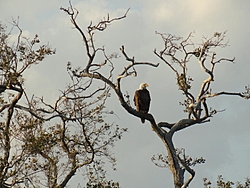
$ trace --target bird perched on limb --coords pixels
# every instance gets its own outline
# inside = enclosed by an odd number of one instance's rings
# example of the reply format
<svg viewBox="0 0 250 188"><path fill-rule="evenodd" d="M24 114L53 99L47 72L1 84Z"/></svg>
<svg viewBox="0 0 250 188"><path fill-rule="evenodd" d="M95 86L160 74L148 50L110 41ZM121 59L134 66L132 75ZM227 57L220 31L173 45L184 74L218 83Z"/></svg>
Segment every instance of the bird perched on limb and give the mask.
<svg viewBox="0 0 250 188"><path fill-rule="evenodd" d="M136 107L136 110L143 113L147 114L149 110L151 98L150 99L150 94L148 90L146 89L149 85L146 83L141 83L139 89L135 91L134 99L134 103ZM145 119L141 117L141 122L144 123L145 123Z"/></svg>

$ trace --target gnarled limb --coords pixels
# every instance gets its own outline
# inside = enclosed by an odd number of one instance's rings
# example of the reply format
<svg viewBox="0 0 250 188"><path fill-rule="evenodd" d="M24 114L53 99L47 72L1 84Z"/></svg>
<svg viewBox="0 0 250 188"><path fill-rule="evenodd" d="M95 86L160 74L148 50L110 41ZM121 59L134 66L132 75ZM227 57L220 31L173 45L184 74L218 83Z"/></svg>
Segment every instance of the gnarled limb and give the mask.
<svg viewBox="0 0 250 188"><path fill-rule="evenodd" d="M216 53L210 50L213 48L222 47L226 47L228 44L228 42L224 42L226 32L220 33L217 32L210 38L203 37L202 44L196 49L194 44L191 40L192 36L191 32L186 39L169 34L158 33L163 40L164 44L164 48L158 52L154 50L155 55L161 59L176 75L177 79L177 84L180 90L182 91L186 98L181 104L186 107L185 112L188 112L188 119L182 119L175 123L160 122L158 126L163 128L164 127L169 129L169 132L165 134L168 135L168 142L171 143L171 139L175 132L182 130L193 125L205 123L211 120L209 118L217 112L216 110L209 112L208 104L206 99L212 97L223 95L232 95L241 97L246 99L250 99L250 91L249 86L245 88L247 90L244 92L227 92L225 91L213 93L211 91L211 82L214 81L214 70L216 65L222 62L234 62L235 58L221 58L217 60L215 59ZM191 77L188 77L188 63L192 60L193 56L197 60L201 68L208 76L205 80L201 83L200 90L196 95L191 92L191 81L193 81ZM183 187L187 187L192 180L194 175L193 173L194 171L190 168L186 168L192 176L188 179L184 185L183 181ZM180 160L178 161L185 166L184 162ZM180 173L182 173L177 164L176 169L179 169ZM211 57L210 62L207 60L210 55ZM168 154L174 156L170 151ZM181 176L179 180L182 181ZM173 162L175 160L172 158ZM171 147L171 144L168 145Z"/></svg>

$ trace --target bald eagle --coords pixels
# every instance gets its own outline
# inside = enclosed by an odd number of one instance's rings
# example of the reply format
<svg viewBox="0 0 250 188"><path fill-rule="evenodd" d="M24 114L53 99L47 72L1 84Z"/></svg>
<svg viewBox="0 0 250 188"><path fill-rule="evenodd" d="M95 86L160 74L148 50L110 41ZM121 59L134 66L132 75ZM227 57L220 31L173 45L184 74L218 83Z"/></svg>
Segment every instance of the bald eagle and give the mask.
<svg viewBox="0 0 250 188"><path fill-rule="evenodd" d="M149 91L145 88L149 86L148 85L147 83L141 83L139 89L135 91L134 99L134 103L136 107L136 110L140 112L147 113L148 113L150 105L150 96ZM145 121L145 119L143 118L141 118L141 122L144 123Z"/></svg>

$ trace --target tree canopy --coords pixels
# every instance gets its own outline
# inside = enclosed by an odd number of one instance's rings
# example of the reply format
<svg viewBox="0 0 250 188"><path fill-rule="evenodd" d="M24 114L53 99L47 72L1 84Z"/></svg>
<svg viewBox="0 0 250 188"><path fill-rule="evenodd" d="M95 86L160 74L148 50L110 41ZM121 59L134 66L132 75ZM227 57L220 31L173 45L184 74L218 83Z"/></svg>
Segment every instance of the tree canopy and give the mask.
<svg viewBox="0 0 250 188"><path fill-rule="evenodd" d="M38 34L32 39L22 37L22 31L18 24L18 21L13 21L13 28L19 29L19 34L14 45L11 45L8 40L10 33L6 32L6 27L1 25L0 29L1 49L0 69L1 83L1 106L0 110L1 114L1 123L0 134L1 141L0 170L0 183L1 187L26 187L30 186L35 187L65 187L79 168L83 169L83 174L91 182L97 182L102 181L105 177L106 172L103 167L106 162L111 163L115 169L116 160L110 149L114 146L114 142L121 138L126 129L112 123L105 122L104 117L114 112L105 110L105 103L109 96L109 87L105 86L98 88L91 88L91 80L86 81L80 78L74 77L68 68L69 77L71 81L66 88L56 100L54 104L50 104L45 101L42 96L34 96L27 93L24 86L25 80L23 76L24 72L28 72L29 68L41 62L45 57L55 54L55 50L48 45L40 45Z"/></svg>

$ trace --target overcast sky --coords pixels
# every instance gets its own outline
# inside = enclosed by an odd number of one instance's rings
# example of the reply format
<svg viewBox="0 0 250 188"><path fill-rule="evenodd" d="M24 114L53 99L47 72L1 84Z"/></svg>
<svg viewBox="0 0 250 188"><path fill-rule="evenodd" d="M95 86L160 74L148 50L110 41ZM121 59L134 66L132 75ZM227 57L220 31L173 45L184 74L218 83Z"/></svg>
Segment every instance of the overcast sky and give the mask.
<svg viewBox="0 0 250 188"><path fill-rule="evenodd" d="M163 121L174 122L186 117L178 103L184 99L177 87L174 73L152 53L155 48L159 49L164 45L155 31L174 34L185 37L191 32L195 30L194 41L200 42L202 36L212 36L214 32L226 31L230 46L219 51L216 55L230 58L235 57L236 63L222 63L217 66L215 72L215 81L212 86L213 91L243 91L245 86L250 84L250 55L249 51L250 33L250 1L222 0L217 1L205 0L129 0L125 1L119 0L72 0L72 4L79 10L78 22L84 31L90 21L97 22L109 13L111 17L122 16L129 7L130 9L126 19L113 23L105 32L96 34L96 43L100 46L104 45L108 53L119 52L120 45L124 45L129 56L134 56L137 61L149 61L155 63L161 62L159 68L138 67L138 78L128 78L123 81L123 91L128 91L131 97L141 82L148 82L152 100L150 112L155 116L157 122ZM209 123L194 126L179 132L175 134L174 139L176 147L186 149L186 153L193 157L204 157L207 162L194 168L197 174L190 187L202 187L202 179L206 177L215 183L219 174L223 174L226 179L234 181L241 181L250 176L250 165L249 160L250 152L249 139L250 127L250 101L235 97L224 96L208 100L208 105L219 110L226 109L223 113L216 114ZM30 95L44 96L45 100L52 102L58 95L59 89L63 89L68 81L66 74L66 65L69 60L76 66L83 64L86 57L80 35L73 29L68 16L58 8L68 6L68 0L45 0L41 1L35 0L0 0L0 8L1 22L6 24L19 16L20 26L23 30L24 35L31 38L37 33L43 43L48 43L57 50L56 55L49 57L43 62L29 70L26 76L26 87ZM118 116L111 117L113 122L129 129L121 141L117 143L114 152L117 157L117 172L108 171L108 178L120 182L123 188L133 188L172 187L172 176L168 169L162 169L155 167L151 160L152 155L159 153L167 153L161 141L151 129L149 123L141 124L140 120L126 113L115 96L108 103L108 108L114 110ZM206 75L201 70L198 64L195 60L191 67L194 79L193 85L194 89L199 87ZM78 183L82 183L81 177L77 176L68 184L74 188ZM126 61L121 57L116 62L120 64L120 68L126 66Z"/></svg>

